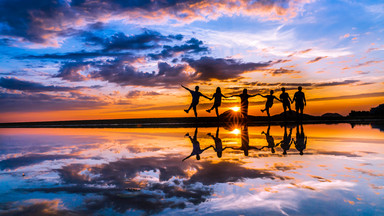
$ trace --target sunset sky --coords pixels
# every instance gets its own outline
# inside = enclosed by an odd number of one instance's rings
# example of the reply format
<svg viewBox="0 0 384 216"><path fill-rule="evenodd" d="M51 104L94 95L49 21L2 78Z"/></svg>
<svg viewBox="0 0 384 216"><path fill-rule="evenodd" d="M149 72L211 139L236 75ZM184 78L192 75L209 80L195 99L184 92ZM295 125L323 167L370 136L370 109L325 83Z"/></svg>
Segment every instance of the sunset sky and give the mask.
<svg viewBox="0 0 384 216"><path fill-rule="evenodd" d="M40 121L57 120L129 118L166 117L193 117L192 113L187 114L182 110L188 108L191 98L189 92L181 88L180 83L192 89L198 84L202 93L211 96L218 85L225 95L238 94L245 87L252 93L266 93L273 88L277 97L281 93L279 89L284 86L292 98L298 86L302 86L307 98L305 113L319 115L330 112L337 112L346 116L351 110L368 110L384 102L384 5L383 1L325 0L265 0L259 1L201 0L99 0L2 0L0 7L0 122ZM265 102L264 98L256 97L251 99L249 114L254 115L263 115L260 110ZM204 111L214 102L202 98L199 107L199 116L215 116ZM224 99L220 112L239 104L239 98ZM271 111L272 115L282 112L282 104L277 101Z"/></svg>

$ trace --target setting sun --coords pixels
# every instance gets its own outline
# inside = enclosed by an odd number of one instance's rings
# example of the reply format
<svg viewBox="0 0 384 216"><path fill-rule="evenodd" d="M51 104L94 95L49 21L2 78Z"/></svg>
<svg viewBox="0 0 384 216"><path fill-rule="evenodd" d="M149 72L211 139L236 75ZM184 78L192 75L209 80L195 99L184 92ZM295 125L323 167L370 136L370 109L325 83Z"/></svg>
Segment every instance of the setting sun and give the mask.
<svg viewBox="0 0 384 216"><path fill-rule="evenodd" d="M236 128L236 130L235 128L232 132L231 130L231 133L236 135L240 134L241 131L240 130Z"/></svg>
<svg viewBox="0 0 384 216"><path fill-rule="evenodd" d="M240 109L240 107L233 107L230 109L236 112L238 112Z"/></svg>

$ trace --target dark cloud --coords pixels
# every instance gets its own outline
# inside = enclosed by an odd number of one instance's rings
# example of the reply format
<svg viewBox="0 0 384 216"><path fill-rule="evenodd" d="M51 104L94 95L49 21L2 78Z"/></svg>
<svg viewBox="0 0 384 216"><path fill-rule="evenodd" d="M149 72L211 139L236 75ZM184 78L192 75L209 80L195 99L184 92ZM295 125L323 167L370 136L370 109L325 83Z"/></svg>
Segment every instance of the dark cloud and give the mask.
<svg viewBox="0 0 384 216"><path fill-rule="evenodd" d="M251 169L245 168L238 164L226 162L221 162L219 163L206 163L200 168L199 168L198 172L191 176L188 182L192 183L199 182L205 185L212 185L217 183L236 182L242 180L246 178L258 178L281 179L285 179L282 177L274 174L265 170Z"/></svg>
<svg viewBox="0 0 384 216"><path fill-rule="evenodd" d="M55 215L72 216L83 215L70 210L64 208L60 208L61 202L60 200L28 200L21 202L13 202L7 203L3 205L0 205L0 211L1 215L5 215L9 216L16 215L31 215L48 216Z"/></svg>
<svg viewBox="0 0 384 216"><path fill-rule="evenodd" d="M10 158L0 161L0 168L1 170L8 169L12 169L10 170L16 169L20 167L29 166L43 162L49 160L56 160L73 158L77 158L77 157L69 155L54 155L34 154L26 154L28 155L19 156L21 157Z"/></svg>
<svg viewBox="0 0 384 216"><path fill-rule="evenodd" d="M52 95L41 93L28 94L26 93L19 94L13 93L0 93L0 104L1 102L0 111L3 112L16 112L21 111L26 112L47 111L66 110L83 109L96 108L109 104L97 97L87 96L73 93L69 96Z"/></svg>
<svg viewBox="0 0 384 216"><path fill-rule="evenodd" d="M48 86L44 85L43 84L30 81L21 80L16 78L8 77L1 77L0 80L0 87L7 89L34 92L55 91L67 91L76 90L84 87L74 87L76 88L70 87L56 86L52 85Z"/></svg>
<svg viewBox="0 0 384 216"><path fill-rule="evenodd" d="M190 59L182 59L186 62L196 71L198 80L206 81L214 79L223 80L237 78L243 73L248 71L252 71L258 69L264 68L271 65L271 62L257 63L243 63L237 60L233 59L229 59L206 57L202 57L198 60Z"/></svg>
<svg viewBox="0 0 384 216"><path fill-rule="evenodd" d="M327 82L319 83L315 83L314 86L320 87L333 86L346 85L360 82L360 80L343 80L345 81L341 81Z"/></svg>
<svg viewBox="0 0 384 216"><path fill-rule="evenodd" d="M146 86L162 86L177 85L183 82L189 82L192 80L192 76L182 72L186 66L184 65L178 65L172 66L167 63L163 62L158 62L158 73L154 72L147 72L137 71L131 64L127 64L126 58L120 58L113 60L104 62L94 66L98 69L91 72L90 77L103 80L125 86L125 85Z"/></svg>
<svg viewBox="0 0 384 216"><path fill-rule="evenodd" d="M325 57L318 57L307 62L307 64L309 64L317 62L323 59L327 58L327 56L323 56Z"/></svg>
<svg viewBox="0 0 384 216"><path fill-rule="evenodd" d="M145 91L133 90L134 91L129 91L126 95L127 98L129 98L141 96L154 96L161 95L160 93L153 91L148 91L150 92Z"/></svg>
<svg viewBox="0 0 384 216"><path fill-rule="evenodd" d="M271 74L273 76L279 76L287 74L301 73L298 71L292 70L281 68L277 69L268 69L267 72Z"/></svg>
<svg viewBox="0 0 384 216"><path fill-rule="evenodd" d="M182 45L171 46L167 45L163 46L163 50L159 53L155 54L152 53L147 55L152 59L155 60L170 58L173 57L178 53L183 53L190 54L203 52L208 52L208 47L202 46L203 42L194 38L193 38L189 40L184 44Z"/></svg>
<svg viewBox="0 0 384 216"><path fill-rule="evenodd" d="M372 97L382 97L384 96L384 92L374 92L372 93L367 93L351 95L344 95L332 97L328 97L316 98L308 99L308 101L319 101L334 100L351 99L367 98Z"/></svg>
<svg viewBox="0 0 384 216"><path fill-rule="evenodd" d="M78 52L60 53L49 54L39 55L25 55L16 57L16 58L21 59L46 59L67 60L80 60L88 58L105 57L111 57L126 56L130 56L134 55L132 53L124 52L101 52L103 51L87 52L83 50Z"/></svg>
<svg viewBox="0 0 384 216"><path fill-rule="evenodd" d="M87 79L87 77L79 72L85 71L90 68L90 63L78 62L68 62L70 63L63 64L59 70L57 75L56 75L53 77L58 77L64 79L62 80L77 81L83 81Z"/></svg>

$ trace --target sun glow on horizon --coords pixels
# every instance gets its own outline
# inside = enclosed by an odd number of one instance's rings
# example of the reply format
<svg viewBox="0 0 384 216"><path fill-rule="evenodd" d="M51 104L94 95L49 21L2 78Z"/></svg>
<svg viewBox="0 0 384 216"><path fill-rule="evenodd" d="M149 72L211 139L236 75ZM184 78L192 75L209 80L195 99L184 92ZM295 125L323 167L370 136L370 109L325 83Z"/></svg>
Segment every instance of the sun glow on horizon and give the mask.
<svg viewBox="0 0 384 216"><path fill-rule="evenodd" d="M230 132L233 134L238 135L242 132L240 130L236 128L237 129L235 129L232 131Z"/></svg>
<svg viewBox="0 0 384 216"><path fill-rule="evenodd" d="M230 108L230 109L236 112L238 112L240 109L240 107L234 107Z"/></svg>

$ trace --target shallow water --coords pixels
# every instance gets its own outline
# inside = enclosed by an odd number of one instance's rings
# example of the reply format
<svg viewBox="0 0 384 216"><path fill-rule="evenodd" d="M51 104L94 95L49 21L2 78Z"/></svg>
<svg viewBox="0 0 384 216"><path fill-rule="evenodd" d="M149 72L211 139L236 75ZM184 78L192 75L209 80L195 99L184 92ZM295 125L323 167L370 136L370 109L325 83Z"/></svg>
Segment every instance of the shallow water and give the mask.
<svg viewBox="0 0 384 216"><path fill-rule="evenodd" d="M235 125L227 128L198 128L195 136L196 128L147 129L0 129L0 214L21 214L28 213L38 215L50 213L55 214L141 215L146 214L173 215L352 215L384 215L384 133L367 125L351 127L348 123L335 125L271 126L244 127Z"/></svg>

